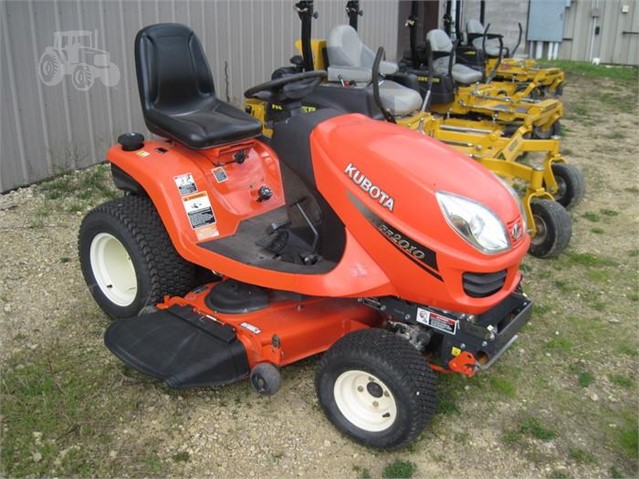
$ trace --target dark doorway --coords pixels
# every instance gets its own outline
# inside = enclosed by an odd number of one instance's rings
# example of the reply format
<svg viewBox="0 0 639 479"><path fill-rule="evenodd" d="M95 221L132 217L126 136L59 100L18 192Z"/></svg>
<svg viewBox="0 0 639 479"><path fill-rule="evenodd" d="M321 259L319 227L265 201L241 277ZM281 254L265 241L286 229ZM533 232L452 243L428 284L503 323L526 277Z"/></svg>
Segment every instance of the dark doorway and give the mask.
<svg viewBox="0 0 639 479"><path fill-rule="evenodd" d="M424 42L426 33L433 29L439 28L440 20L440 2L437 0L422 0L417 2L418 6L417 37L417 44L421 44ZM409 17L411 13L412 0L400 0L399 5L398 28L398 44L397 58L400 59L410 48L409 30L406 25L406 21Z"/></svg>

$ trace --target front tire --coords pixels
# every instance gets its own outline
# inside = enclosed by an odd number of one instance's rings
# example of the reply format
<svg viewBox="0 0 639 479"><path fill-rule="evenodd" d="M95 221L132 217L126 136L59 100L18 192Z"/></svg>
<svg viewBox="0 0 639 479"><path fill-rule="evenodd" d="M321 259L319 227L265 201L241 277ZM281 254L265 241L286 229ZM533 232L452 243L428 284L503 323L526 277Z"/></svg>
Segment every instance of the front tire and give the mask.
<svg viewBox="0 0 639 479"><path fill-rule="evenodd" d="M555 201L543 199L532 202L531 206L533 217L537 231L536 235L531 238L531 243L529 251L532 255L541 258L548 258L557 256L565 250L570 242L572 231L572 223L570 217L564 207Z"/></svg>
<svg viewBox="0 0 639 479"><path fill-rule="evenodd" d="M388 331L374 328L350 333L335 343L322 358L316 377L316 389L319 401L327 417L339 430L365 446L383 449L397 448L408 444L414 440L427 425L435 410L436 402L436 386L435 375L422 355L407 341Z"/></svg>
<svg viewBox="0 0 639 479"><path fill-rule="evenodd" d="M154 305L161 301L164 295L184 295L196 285L196 267L179 256L173 246L160 217L150 199L145 196L129 195L106 203L95 208L86 215L80 227L78 248L82 273L92 295L100 307L113 319L117 319L135 316L145 307Z"/></svg>
<svg viewBox="0 0 639 479"><path fill-rule="evenodd" d="M552 172L557 182L558 190L553 194L554 200L566 208L571 208L578 204L583 199L585 192L585 180L582 173L575 166L564 163L552 163Z"/></svg>

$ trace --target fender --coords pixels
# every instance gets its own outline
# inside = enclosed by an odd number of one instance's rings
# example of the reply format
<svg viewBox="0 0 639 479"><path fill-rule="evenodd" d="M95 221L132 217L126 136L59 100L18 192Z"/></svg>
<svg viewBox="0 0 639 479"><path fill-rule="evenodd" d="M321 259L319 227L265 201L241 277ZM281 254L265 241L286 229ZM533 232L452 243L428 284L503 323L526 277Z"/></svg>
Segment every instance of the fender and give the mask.
<svg viewBox="0 0 639 479"><path fill-rule="evenodd" d="M276 289L293 290L309 295L352 297L396 294L387 277L347 230L345 254L337 267L325 274L303 275L266 270L237 262L198 246L198 243L235 234L241 221L281 207L285 202L279 165L274 153L268 146L256 140L206 150L194 151L168 141L145 141L143 148L135 151L125 151L117 144L107 151L107 160L135 180L152 200L178 253L190 262L224 275L231 275L238 280ZM186 208L194 204L206 213L210 206L210 218L192 220ZM267 184L274 194L268 201L257 201L259 187ZM233 161L233 155L244 150L245 159L240 163Z"/></svg>

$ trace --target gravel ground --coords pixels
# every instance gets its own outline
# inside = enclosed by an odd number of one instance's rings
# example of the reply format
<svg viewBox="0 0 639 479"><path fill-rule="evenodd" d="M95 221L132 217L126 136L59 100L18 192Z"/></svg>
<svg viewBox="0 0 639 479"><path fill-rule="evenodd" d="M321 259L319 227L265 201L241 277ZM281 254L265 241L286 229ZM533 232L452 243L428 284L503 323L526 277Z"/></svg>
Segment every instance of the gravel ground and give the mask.
<svg viewBox="0 0 639 479"><path fill-rule="evenodd" d="M626 113L603 114L590 124L573 115L562 123L569 128L563 146L571 151L566 157L586 173L589 195L573 213L574 235L569 252L603 254L615 260L620 278L582 288L580 276L559 269L563 263L527 259L529 295L546 306L517 346L507 353L492 371L468 381L459 377L442 377L440 383L443 406L417 444L398 452L369 451L338 434L323 415L314 394L313 377L318 360L312 358L283 370L283 389L271 399L255 395L246 381L223 388L175 392L125 369L102 345L101 335L109 322L86 291L77 260L76 235L84 211L109 196L109 191L78 199L77 187L90 175L105 176L104 166L73 174L61 188L64 194L42 184L0 196L0 264L0 361L7 372L58 357L79 357L110 375L90 385L92 402L97 394L109 418L104 444L90 435L60 434L50 441L62 452L45 468L46 452L38 448L45 425L30 425L34 438L19 461L43 465L35 475L225 477L380 477L385 466L398 458L415 463L418 477L578 477L633 476L637 463L620 453L606 428L621 425L615 414L625 405L636 411L637 382L625 389L615 388L607 379L611 370L636 378L636 302L624 299L636 293L636 259L628 258L628 251L636 250L639 210L636 205L637 107ZM593 316L592 306L600 315L617 320L611 327L626 328L615 338L631 337L630 354L613 354L596 338L565 353L546 348L548 337L564 334L559 323L577 312ZM519 441L517 434L527 433L520 418L532 416L557 431L557 438L543 439L541 433ZM591 86L591 82L573 76L566 87L567 104L585 101L579 94ZM92 452L92 459L83 459L86 469L65 468L64 456L85 447ZM567 365L585 368L595 376L595 385L580 389ZM620 213L609 220L592 223L586 213L604 208ZM586 296L609 297L615 304L593 307ZM17 424L3 409L4 436ZM559 292L559 279L572 288L570 294ZM574 450L586 451L593 459L580 459ZM611 411L609 418L597 415L598 409ZM606 234L592 232L598 225L605 226ZM502 385L508 380L516 386L514 392ZM627 133L607 138L612 131ZM608 360L592 359L599 353Z"/></svg>

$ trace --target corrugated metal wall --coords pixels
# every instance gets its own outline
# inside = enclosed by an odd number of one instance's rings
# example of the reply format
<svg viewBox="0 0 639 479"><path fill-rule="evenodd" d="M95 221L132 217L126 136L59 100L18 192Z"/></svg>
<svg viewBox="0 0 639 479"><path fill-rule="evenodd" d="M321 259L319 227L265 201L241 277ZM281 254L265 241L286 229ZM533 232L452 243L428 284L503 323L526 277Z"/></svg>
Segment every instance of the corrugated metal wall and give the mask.
<svg viewBox="0 0 639 479"><path fill-rule="evenodd" d="M489 32L502 34L504 37L504 46L513 49L517 42L519 34L518 23L522 24L523 31L522 38L517 54L526 54L526 37L527 21L529 5L529 1L513 0L502 0L494 1L487 0L485 8L485 26L491 24ZM463 5L463 10L462 27L465 31L466 22L471 19L480 20L480 0L464 0Z"/></svg>
<svg viewBox="0 0 639 479"><path fill-rule="evenodd" d="M628 64L639 65L639 5L637 0L572 0L570 5L566 12L566 20L564 34L564 39L559 48L559 59L590 61L593 57L600 58L602 63ZM600 26L600 31L598 35L593 34L595 26ZM623 12L625 6L628 12Z"/></svg>
<svg viewBox="0 0 639 479"><path fill-rule="evenodd" d="M135 130L148 134L142 119L135 75L133 43L136 32L145 25L161 22L178 22L190 25L201 39L210 62L219 95L224 98L227 92L224 64L228 62L228 93L232 102L241 103L243 91L250 86L269 79L273 69L287 64L294 51L293 42L299 37L300 23L291 0L181 0L105 0L87 1L48 0L44 1L0 1L0 91L0 192L46 178L63 170L88 166L101 161L107 148L121 132ZM59 84L49 87L41 81L38 71L40 58L47 47L53 45L54 31L98 30L98 48L110 53L111 61L119 67L121 77L118 85L108 88L98 81L86 91L80 91L73 86L71 76L65 75ZM398 0L365 1L365 12L359 23L362 39L371 46L385 45L390 58L397 49ZM325 36L334 25L347 22L344 0L323 0L315 3L320 18L314 22L313 36Z"/></svg>

